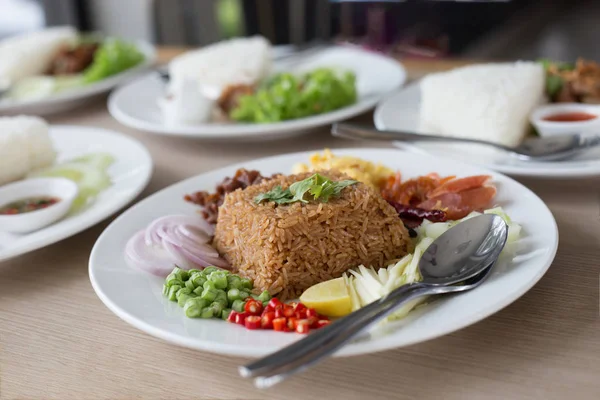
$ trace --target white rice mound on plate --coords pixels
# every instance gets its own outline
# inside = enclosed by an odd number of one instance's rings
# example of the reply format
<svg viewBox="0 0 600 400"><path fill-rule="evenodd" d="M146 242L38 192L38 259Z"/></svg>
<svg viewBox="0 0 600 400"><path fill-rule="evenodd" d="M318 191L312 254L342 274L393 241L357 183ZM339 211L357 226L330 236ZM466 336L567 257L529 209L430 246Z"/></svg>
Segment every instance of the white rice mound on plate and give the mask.
<svg viewBox="0 0 600 400"><path fill-rule="evenodd" d="M420 132L453 137L473 138L497 143L512 147L518 145L529 131L529 116L534 108L545 101L544 87L545 83L545 73L540 63L530 62L483 64L463 67L446 72L428 75L421 82Z"/></svg>
<svg viewBox="0 0 600 400"><path fill-rule="evenodd" d="M23 78L43 74L48 68L52 60L62 47L74 44L78 38L78 34L76 30L71 27L63 26L61 27L54 27L15 36L0 41L0 81L14 82Z"/></svg>
<svg viewBox="0 0 600 400"><path fill-rule="evenodd" d="M42 118L25 116L0 117L0 185L23 178L31 171L52 165L57 157L48 132L49 128L47 123Z"/></svg>
<svg viewBox="0 0 600 400"><path fill-rule="evenodd" d="M235 84L253 85L267 76L271 68L271 46L268 40L260 36L255 36L248 38L239 38L223 41L200 49L187 52L173 59L169 65L169 71L171 82L170 86L172 90L180 87L185 80L194 80L200 85L211 86L221 88Z"/></svg>

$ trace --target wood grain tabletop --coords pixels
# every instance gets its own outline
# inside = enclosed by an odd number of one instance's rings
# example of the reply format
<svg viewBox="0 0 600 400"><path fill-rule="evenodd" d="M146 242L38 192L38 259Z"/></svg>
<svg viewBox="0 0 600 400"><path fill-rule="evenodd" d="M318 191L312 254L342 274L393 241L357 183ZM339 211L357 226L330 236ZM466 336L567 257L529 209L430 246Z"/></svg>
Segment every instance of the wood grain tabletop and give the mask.
<svg viewBox="0 0 600 400"><path fill-rule="evenodd" d="M348 399L596 399L600 399L600 180L543 180L521 179L545 201L556 218L560 233L560 246L555 261L541 281L520 299L496 314L472 326L438 339L404 348L358 357L332 359L272 389L259 391L237 375L237 366L248 360L190 350L172 345L143 333L122 321L105 307L93 292L88 276L88 258L94 242L110 220L56 244L0 264L0 399L309 399L313 398ZM333 138L323 129L298 138L257 144L227 145L147 134L124 127L111 118L106 109L106 98L102 97L76 110L48 118L52 124L88 125L117 130L138 139L147 146L155 162L155 172L149 186L136 201L182 179L233 163L285 152L358 146L358 143ZM405 65L413 78L458 65L465 61L406 61ZM164 62L181 50L167 49L160 52L159 59ZM382 147L381 143L360 143L360 146ZM369 114L356 118L363 122L370 122Z"/></svg>

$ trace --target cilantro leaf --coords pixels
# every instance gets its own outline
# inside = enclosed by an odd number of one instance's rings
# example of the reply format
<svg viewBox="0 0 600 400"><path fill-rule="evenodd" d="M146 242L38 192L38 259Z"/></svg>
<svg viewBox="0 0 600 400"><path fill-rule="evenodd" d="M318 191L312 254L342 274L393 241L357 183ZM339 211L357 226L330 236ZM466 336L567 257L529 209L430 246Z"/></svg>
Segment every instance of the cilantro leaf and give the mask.
<svg viewBox="0 0 600 400"><path fill-rule="evenodd" d="M307 203L311 200L319 200L322 202L328 202L330 198L339 196L344 188L358 183L358 181L352 180L344 180L339 182L335 182L317 173L303 180L293 183L288 189L284 190L279 186L274 187L271 191L257 195L254 200L257 204L263 201L272 201L278 204L286 204L296 202L300 202Z"/></svg>

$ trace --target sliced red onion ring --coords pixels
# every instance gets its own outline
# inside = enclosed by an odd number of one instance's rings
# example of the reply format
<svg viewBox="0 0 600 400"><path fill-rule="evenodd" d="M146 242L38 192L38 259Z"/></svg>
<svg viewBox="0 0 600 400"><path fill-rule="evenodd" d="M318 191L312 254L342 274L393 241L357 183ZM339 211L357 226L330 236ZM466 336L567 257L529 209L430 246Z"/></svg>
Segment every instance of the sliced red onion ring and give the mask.
<svg viewBox="0 0 600 400"><path fill-rule="evenodd" d="M205 243L209 242L211 237L215 233L210 234L199 228L189 225L178 225L178 231L193 240L197 240Z"/></svg>
<svg viewBox="0 0 600 400"><path fill-rule="evenodd" d="M145 231L139 231L129 240L126 246L126 258L130 265L145 272L149 272L155 275L161 276L165 276L169 274L173 268L173 262L171 257L167 254L161 251L157 251L154 247L147 246L145 242Z"/></svg>
<svg viewBox="0 0 600 400"><path fill-rule="evenodd" d="M212 226L198 216L171 215L159 218L152 222L146 230L136 233L128 242L126 248L126 260L134 267L163 277L169 274L175 264L183 269L190 269L196 267L216 266L223 268L230 268L228 264L209 243L214 230Z"/></svg>
<svg viewBox="0 0 600 400"><path fill-rule="evenodd" d="M194 262L199 265L204 266L215 266L227 269L229 269L229 264L224 260L220 258L204 256L199 256L190 252L184 248L180 248L180 250L186 257Z"/></svg>

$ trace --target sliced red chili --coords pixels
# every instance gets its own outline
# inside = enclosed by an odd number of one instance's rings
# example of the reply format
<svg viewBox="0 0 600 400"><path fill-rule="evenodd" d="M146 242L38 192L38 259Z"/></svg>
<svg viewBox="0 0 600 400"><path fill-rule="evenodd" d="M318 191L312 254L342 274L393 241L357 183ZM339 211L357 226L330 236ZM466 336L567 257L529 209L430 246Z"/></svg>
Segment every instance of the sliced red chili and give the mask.
<svg viewBox="0 0 600 400"><path fill-rule="evenodd" d="M304 334L308 333L310 330L310 325L309 321L305 319L300 319L302 320L297 320L295 324L295 330L297 333Z"/></svg>
<svg viewBox="0 0 600 400"><path fill-rule="evenodd" d="M276 298L272 298L269 302L267 307L268 307L272 310L277 310L282 308L283 307L283 303L278 299Z"/></svg>
<svg viewBox="0 0 600 400"><path fill-rule="evenodd" d="M296 327L296 323L297 319L295 317L291 317L287 319L287 328L293 331Z"/></svg>
<svg viewBox="0 0 600 400"><path fill-rule="evenodd" d="M232 310L227 319L228 322L236 323L236 318L238 314L239 313L233 310Z"/></svg>
<svg viewBox="0 0 600 400"><path fill-rule="evenodd" d="M306 312L306 311L308 308L302 303L297 303L294 307L294 311L297 312Z"/></svg>
<svg viewBox="0 0 600 400"><path fill-rule="evenodd" d="M244 309L246 313L256 316L261 314L263 307L262 303L256 300L252 299L251 299L246 302Z"/></svg>
<svg viewBox="0 0 600 400"><path fill-rule="evenodd" d="M283 312L283 313L285 317L289 318L294 316L294 307L293 307L289 305L284 305Z"/></svg>
<svg viewBox="0 0 600 400"><path fill-rule="evenodd" d="M253 315L250 315L245 318L244 324L247 329L255 330L256 329L260 329L261 327L261 317Z"/></svg>
<svg viewBox="0 0 600 400"><path fill-rule="evenodd" d="M275 311L275 317L278 318L286 318L284 314L283 309L278 309L276 310Z"/></svg>
<svg viewBox="0 0 600 400"><path fill-rule="evenodd" d="M307 318L314 317L318 317L318 314L316 310L311 308L310 308L306 310L306 316Z"/></svg>
<svg viewBox="0 0 600 400"><path fill-rule="evenodd" d="M273 322L275 318L275 312L269 311L267 312L263 312L262 316L261 317L261 327L264 329L273 329Z"/></svg>
<svg viewBox="0 0 600 400"><path fill-rule="evenodd" d="M316 324L316 329L321 328L330 324L331 324L331 321L327 320L318 320Z"/></svg>
<svg viewBox="0 0 600 400"><path fill-rule="evenodd" d="M236 324L245 325L245 320L248 316L248 314L244 312L245 313L237 313L237 315L235 317L235 322Z"/></svg>
<svg viewBox="0 0 600 400"><path fill-rule="evenodd" d="M276 331L284 331L287 327L286 323L287 324L286 318L282 317L278 318L273 319L273 329Z"/></svg>

